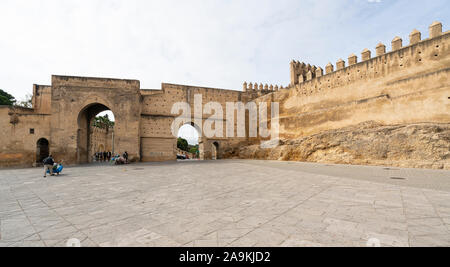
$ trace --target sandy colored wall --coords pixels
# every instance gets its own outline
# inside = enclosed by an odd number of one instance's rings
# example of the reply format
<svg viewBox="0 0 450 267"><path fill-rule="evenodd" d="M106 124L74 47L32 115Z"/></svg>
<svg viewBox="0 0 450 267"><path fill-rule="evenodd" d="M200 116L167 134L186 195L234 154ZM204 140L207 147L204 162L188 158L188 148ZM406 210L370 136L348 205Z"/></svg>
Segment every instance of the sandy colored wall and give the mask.
<svg viewBox="0 0 450 267"><path fill-rule="evenodd" d="M51 86L45 85L35 85L37 84L33 85L33 93L32 102L33 108L35 113L40 114L51 114L52 94L52 90Z"/></svg>
<svg viewBox="0 0 450 267"><path fill-rule="evenodd" d="M36 161L36 153L37 141L42 138L50 139L50 116L43 114L35 115L32 110L28 109L18 108L13 109L12 107L0 106L0 136L2 136L2 142L0 142L0 166L5 167L21 166L19 167L33 166ZM30 134L30 129L34 129L34 134ZM50 153L52 150L52 144L50 141Z"/></svg>
<svg viewBox="0 0 450 267"><path fill-rule="evenodd" d="M276 140L274 147L262 148L260 145L263 140L255 138L251 144L237 147L225 156L229 158L240 158L270 160L284 160L344 164L381 165L414 168L450 169L450 83L449 79L450 65L450 32L443 33L441 23L433 23L430 27L430 37L421 41L421 33L415 30L410 34L410 44L405 46L400 37L393 38L391 51L386 54L386 46L382 44L377 45L373 58L369 49L364 49L358 62L358 56L350 55L347 62L339 59L335 67L330 63L324 69L295 61L291 63L291 87L259 98L255 102L278 102L280 106L280 140Z"/></svg>

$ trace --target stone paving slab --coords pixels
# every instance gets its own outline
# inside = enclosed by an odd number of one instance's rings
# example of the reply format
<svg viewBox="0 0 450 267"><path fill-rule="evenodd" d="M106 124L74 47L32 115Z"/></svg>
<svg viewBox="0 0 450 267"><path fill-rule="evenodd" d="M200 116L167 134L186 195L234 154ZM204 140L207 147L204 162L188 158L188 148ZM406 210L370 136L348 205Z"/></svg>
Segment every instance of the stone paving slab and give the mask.
<svg viewBox="0 0 450 267"><path fill-rule="evenodd" d="M450 246L450 171L445 171L355 166L313 164L286 162L230 160L220 161L139 164L123 166L91 165L67 168L61 176L44 179L41 175L41 169L15 169L0 170L0 247L17 246L65 246L69 239L75 238L81 241L82 246L175 246L194 247L239 246L312 246L316 247L337 246L365 246L370 239L378 239L382 246ZM392 179L393 175L404 180Z"/></svg>

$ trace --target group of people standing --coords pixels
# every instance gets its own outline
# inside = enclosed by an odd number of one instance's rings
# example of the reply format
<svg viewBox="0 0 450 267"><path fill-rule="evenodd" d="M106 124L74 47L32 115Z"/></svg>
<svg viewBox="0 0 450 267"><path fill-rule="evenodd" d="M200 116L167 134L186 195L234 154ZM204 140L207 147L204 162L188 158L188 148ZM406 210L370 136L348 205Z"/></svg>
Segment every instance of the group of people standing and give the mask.
<svg viewBox="0 0 450 267"><path fill-rule="evenodd" d="M94 155L95 161L98 162L109 162L112 158L112 152L96 152Z"/></svg>

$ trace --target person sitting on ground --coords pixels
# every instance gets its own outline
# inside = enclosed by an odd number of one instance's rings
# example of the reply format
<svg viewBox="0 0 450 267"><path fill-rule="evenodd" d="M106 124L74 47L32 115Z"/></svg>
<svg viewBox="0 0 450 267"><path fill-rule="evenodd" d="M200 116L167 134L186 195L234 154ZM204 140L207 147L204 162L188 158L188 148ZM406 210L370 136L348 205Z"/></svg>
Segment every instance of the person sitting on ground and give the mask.
<svg viewBox="0 0 450 267"><path fill-rule="evenodd" d="M54 175L56 173L57 176L59 176L61 171L62 171L63 166L59 163L57 163L55 162L53 167L53 171Z"/></svg>
<svg viewBox="0 0 450 267"><path fill-rule="evenodd" d="M53 158L51 154L50 156L43 160L44 168L44 178L48 177L47 176L47 171L49 171L52 177L53 175L54 177L53 168L53 167L55 163Z"/></svg>
<svg viewBox="0 0 450 267"><path fill-rule="evenodd" d="M118 165L122 165L126 163L126 162L125 158L119 155L117 155L115 160L115 164Z"/></svg>

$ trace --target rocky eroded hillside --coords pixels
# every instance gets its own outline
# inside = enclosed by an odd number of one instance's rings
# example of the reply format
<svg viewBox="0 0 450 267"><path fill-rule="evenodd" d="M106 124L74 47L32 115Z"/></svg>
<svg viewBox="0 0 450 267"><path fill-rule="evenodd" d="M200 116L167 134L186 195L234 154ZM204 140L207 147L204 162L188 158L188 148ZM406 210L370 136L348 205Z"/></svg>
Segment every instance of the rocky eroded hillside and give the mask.
<svg viewBox="0 0 450 267"><path fill-rule="evenodd" d="M263 148L258 144L243 146L225 152L225 158L259 159L344 164L393 166L415 168L450 169L450 124L420 124L385 126L370 121L356 126L335 130L331 130L318 134L294 140L279 140L279 145L274 148Z"/></svg>

